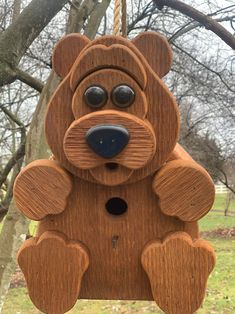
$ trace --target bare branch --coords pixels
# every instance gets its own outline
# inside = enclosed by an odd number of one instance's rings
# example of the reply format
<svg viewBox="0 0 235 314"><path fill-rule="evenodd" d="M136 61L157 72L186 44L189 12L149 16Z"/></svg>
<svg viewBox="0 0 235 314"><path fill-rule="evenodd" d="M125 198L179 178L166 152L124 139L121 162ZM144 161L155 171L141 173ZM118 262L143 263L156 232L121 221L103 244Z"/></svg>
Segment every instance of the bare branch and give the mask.
<svg viewBox="0 0 235 314"><path fill-rule="evenodd" d="M5 181L6 181L7 177L10 172L15 166L19 161L19 160L23 158L25 154L25 149L26 133L26 129L23 123L18 119L16 115L15 115L9 110L5 107L4 106L0 106L0 109L16 124L20 127L21 137L21 141L20 145L16 151L8 161L3 170L1 171L0 176L0 189L2 185Z"/></svg>
<svg viewBox="0 0 235 314"><path fill-rule="evenodd" d="M2 219L2 217L4 217L8 210L13 196L13 192L14 182L21 169L23 162L23 156L19 159L18 159L13 169L13 173L11 177L10 181L7 187L7 190L5 196L1 202L0 205L0 222Z"/></svg>
<svg viewBox="0 0 235 314"><path fill-rule="evenodd" d="M220 178L218 178L220 182L224 185L234 194L235 194L235 189L229 184L226 172L222 169L218 169L222 174L224 178L218 177Z"/></svg>
<svg viewBox="0 0 235 314"><path fill-rule="evenodd" d="M219 37L228 45L233 49L235 50L235 37L220 24L216 21L210 17L194 8L193 7L182 2L178 0L154 0L155 4L160 11L164 6L167 6L178 11L203 25L206 29L210 30L216 34Z"/></svg>
<svg viewBox="0 0 235 314"><path fill-rule="evenodd" d="M102 0L102 2L98 3L95 10L93 10L91 14L87 24L84 30L84 33L87 37L91 39L95 37L96 34L100 24L110 3L110 0Z"/></svg>
<svg viewBox="0 0 235 314"><path fill-rule="evenodd" d="M0 86L13 82L17 77L17 73L13 70L18 66L19 62L26 51L35 39L44 28L51 20L63 7L67 2L67 0L47 1L49 0L32 0L28 6L24 9L18 17L5 31L0 34Z"/></svg>
<svg viewBox="0 0 235 314"><path fill-rule="evenodd" d="M24 143L19 146L19 147L9 160L0 175L0 189L2 185L6 180L8 175L13 168L20 159L24 157L25 153L25 143Z"/></svg>
<svg viewBox="0 0 235 314"><path fill-rule="evenodd" d="M185 54L189 57L194 61L203 67L207 70L215 74L221 81L226 87L228 90L234 93L235 93L235 90L234 90L227 84L223 78L220 73L212 69L200 61L196 58L192 56L193 55L189 53L182 48L177 45L174 43L171 44L176 47L179 50Z"/></svg>
<svg viewBox="0 0 235 314"><path fill-rule="evenodd" d="M41 92L44 86L44 84L39 80L33 77L29 74L18 68L15 69L16 74L16 78L23 82L29 86L33 88L39 92Z"/></svg>
<svg viewBox="0 0 235 314"><path fill-rule="evenodd" d="M175 40L181 36L189 32L198 27L202 27L203 25L201 23L197 22L191 22L189 23L188 23L181 28L174 34L169 38L169 42L171 42ZM227 16L222 18L215 19L215 21L219 23L219 22L232 21L234 18L235 20L235 15L231 16Z"/></svg>
<svg viewBox="0 0 235 314"><path fill-rule="evenodd" d="M24 125L12 112L2 105L1 104L0 108L8 117L20 127L24 129L25 129L25 126Z"/></svg>
<svg viewBox="0 0 235 314"><path fill-rule="evenodd" d="M91 13L96 6L97 5L97 1L95 0L85 0L82 2L79 0L74 0L73 3L74 5L75 3L76 7L75 9L73 6L71 8L68 25L66 32L66 33L79 32L81 31L84 25L84 23L88 18ZM78 9L79 2L80 3L81 3L79 8Z"/></svg>

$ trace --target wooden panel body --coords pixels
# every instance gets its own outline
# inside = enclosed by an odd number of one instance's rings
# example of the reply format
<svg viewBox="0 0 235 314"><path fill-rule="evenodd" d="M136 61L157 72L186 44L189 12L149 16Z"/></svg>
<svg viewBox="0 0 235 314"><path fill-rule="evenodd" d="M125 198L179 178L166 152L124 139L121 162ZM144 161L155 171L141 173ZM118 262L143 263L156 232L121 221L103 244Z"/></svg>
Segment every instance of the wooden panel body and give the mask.
<svg viewBox="0 0 235 314"><path fill-rule="evenodd" d="M14 192L19 209L31 219L40 220L36 238L25 242L18 255L19 263L25 274L32 300L39 309L49 314L62 314L74 305L76 298L99 299L155 300L167 314L192 314L202 303L208 276L215 263L214 253L210 245L199 239L197 220L204 216L212 206L214 195L213 183L207 172L192 159L177 142L179 131L179 112L174 98L161 79L169 70L172 62L172 55L168 42L161 36L152 32L139 35L132 42L118 36L105 36L92 41L80 35L74 34L62 39L56 47L53 58L53 67L63 79L49 103L45 124L45 131L48 143L54 156L54 161L39 160L27 166L20 174L15 183ZM104 124L121 127L128 132L129 142L115 157L107 159L95 153L86 141L86 135L91 130ZM112 91L123 84L134 90L135 98L131 107L119 108L112 98ZM85 92L94 85L105 91L106 99L101 108L90 108L85 98ZM127 207L127 211L118 217L107 212L106 204L112 198L120 198ZM49 300L54 292L56 300ZM98 138L99 144L103 144L103 139Z"/></svg>
<svg viewBox="0 0 235 314"><path fill-rule="evenodd" d="M150 177L136 183L117 187L107 187L96 184L86 182L78 178L74 178L74 184L72 194L68 201L67 207L63 213L55 216L48 216L39 223L38 237L47 230L55 230L64 233L68 238L76 241L80 241L88 248L90 255L90 265L84 276L82 283L81 292L78 298L99 299L121 299L152 300L152 296L149 281L141 265L141 255L144 248L148 242L153 240L162 239L167 233L177 231L186 231L194 238L198 238L198 232L197 223L186 223L176 218L166 216L161 213L158 203L158 199L152 190L152 178ZM119 197L125 200L128 205L128 209L126 213L121 216L112 216L106 211L105 204L111 197ZM119 236L115 246L113 242L115 236Z"/></svg>

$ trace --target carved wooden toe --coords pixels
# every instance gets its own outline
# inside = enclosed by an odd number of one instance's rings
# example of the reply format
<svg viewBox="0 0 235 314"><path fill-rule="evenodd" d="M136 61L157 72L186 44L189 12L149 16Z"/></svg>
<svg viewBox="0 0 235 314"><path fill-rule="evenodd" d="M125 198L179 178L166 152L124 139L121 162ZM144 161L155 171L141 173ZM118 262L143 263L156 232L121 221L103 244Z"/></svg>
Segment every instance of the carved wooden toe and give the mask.
<svg viewBox="0 0 235 314"><path fill-rule="evenodd" d="M81 244L67 240L65 236L61 233L47 231L39 239L33 238L26 241L21 248L18 254L18 263L24 274L27 284L30 297L37 308L44 313L51 314L63 314L72 308L76 302L79 295L82 278L89 265L89 259L87 251Z"/></svg>
<svg viewBox="0 0 235 314"><path fill-rule="evenodd" d="M205 294L207 279L215 264L215 256L212 247L205 240L197 240L193 242L190 236L183 232L178 232L168 236L163 242L157 241L153 242L146 246L142 254L142 264L149 278L153 296L156 302L163 311L168 314L192 314L199 308L203 300Z"/></svg>

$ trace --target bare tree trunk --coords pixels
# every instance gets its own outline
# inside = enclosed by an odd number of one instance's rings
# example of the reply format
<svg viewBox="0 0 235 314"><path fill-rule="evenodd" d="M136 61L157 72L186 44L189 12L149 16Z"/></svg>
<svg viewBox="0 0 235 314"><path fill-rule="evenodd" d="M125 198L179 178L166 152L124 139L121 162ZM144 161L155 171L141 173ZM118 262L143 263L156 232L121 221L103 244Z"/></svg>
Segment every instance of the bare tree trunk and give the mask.
<svg viewBox="0 0 235 314"><path fill-rule="evenodd" d="M225 207L224 212L224 216L228 216L228 214L231 202L233 198L233 194L230 190L227 194Z"/></svg>
<svg viewBox="0 0 235 314"><path fill-rule="evenodd" d="M9 288L11 276L15 270L16 264L16 254L25 238L27 233L30 221L18 211L13 200L12 201L7 214L4 220L3 228L0 234L0 310L0 314L3 307L5 297ZM31 127L27 137L26 146L26 157L25 162L27 164L33 160L41 158L46 158L49 156L50 152L45 140L44 131L44 119L47 107L47 105L52 94L59 83L59 79L56 74L52 71L46 84L43 90L31 123ZM89 22L92 28L95 26L93 30L93 34L97 34L96 33L100 24L96 23L95 24L93 19L97 19L96 14L90 17ZM103 9L98 12L103 15L99 17L100 22L104 13L105 15L106 6L102 5ZM84 22L85 17L79 15L79 18ZM70 28L71 32L76 31ZM103 0L106 4L108 0ZM91 31L89 27L88 27L87 31Z"/></svg>

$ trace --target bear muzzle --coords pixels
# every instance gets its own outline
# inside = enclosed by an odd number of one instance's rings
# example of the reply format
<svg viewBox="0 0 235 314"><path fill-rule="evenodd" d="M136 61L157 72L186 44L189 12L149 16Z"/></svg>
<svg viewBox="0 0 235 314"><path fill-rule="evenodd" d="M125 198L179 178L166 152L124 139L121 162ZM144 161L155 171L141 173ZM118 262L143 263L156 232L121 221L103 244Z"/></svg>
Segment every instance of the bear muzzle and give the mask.
<svg viewBox="0 0 235 314"><path fill-rule="evenodd" d="M67 158L73 165L81 169L92 169L107 164L107 162L115 163L132 170L139 169L148 164L152 159L156 151L156 138L153 129L148 121L139 118L128 113L114 110L103 110L90 113L73 122L67 131L64 138L64 151Z"/></svg>

